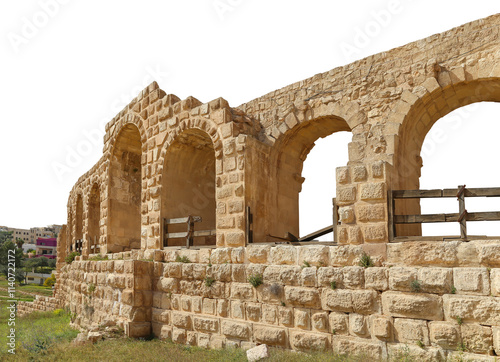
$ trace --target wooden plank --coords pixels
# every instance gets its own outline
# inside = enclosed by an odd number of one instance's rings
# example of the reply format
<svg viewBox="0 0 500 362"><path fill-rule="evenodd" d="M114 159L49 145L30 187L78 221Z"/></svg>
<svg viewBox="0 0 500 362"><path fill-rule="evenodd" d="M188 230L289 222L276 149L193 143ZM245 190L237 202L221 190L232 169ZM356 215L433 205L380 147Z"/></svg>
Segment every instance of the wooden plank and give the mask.
<svg viewBox="0 0 500 362"><path fill-rule="evenodd" d="M188 217L179 218L165 219L165 223L168 225L174 224L178 224L187 223L189 219L189 215ZM200 222L202 221L202 217L198 216L192 216L193 220L193 222Z"/></svg>
<svg viewBox="0 0 500 362"><path fill-rule="evenodd" d="M398 224L430 223L445 222L458 222L460 214L456 213L451 213L449 214L436 214L414 215L394 215L394 223ZM466 221L500 221L500 214L499 210L494 212L475 212L467 214Z"/></svg>
<svg viewBox="0 0 500 362"><path fill-rule="evenodd" d="M467 221L500 221L500 211L497 211L493 212L472 212L467 214Z"/></svg>
<svg viewBox="0 0 500 362"><path fill-rule="evenodd" d="M216 230L205 230L201 231L194 231L193 233L193 237L200 237L215 236L216 234Z"/></svg>
<svg viewBox="0 0 500 362"><path fill-rule="evenodd" d="M457 189L435 189L431 190L393 190L393 198L396 199L419 198L437 198L444 197L446 198L457 197ZM466 188L465 193L465 197L500 197L500 188Z"/></svg>
<svg viewBox="0 0 500 362"><path fill-rule="evenodd" d="M333 225L326 227L307 235L298 239L298 241L302 241L300 242L306 241L310 241L315 239L316 238L332 232L334 231L334 225Z"/></svg>
<svg viewBox="0 0 500 362"><path fill-rule="evenodd" d="M442 192L443 190L438 189L436 190L395 190L391 193L393 193L393 198L396 199L420 198L434 198L443 197ZM455 191L455 196L456 194L456 189Z"/></svg>
<svg viewBox="0 0 500 362"><path fill-rule="evenodd" d="M395 205L393 195L393 193L390 189L388 192L388 234L389 241L393 240L395 236L395 232L394 215Z"/></svg>
<svg viewBox="0 0 500 362"><path fill-rule="evenodd" d="M459 220L460 226L461 238L465 240L467 237L467 224L466 226L467 218L467 212L465 206L465 185L461 186L459 184L457 192L459 205Z"/></svg>
<svg viewBox="0 0 500 362"><path fill-rule="evenodd" d="M253 225L252 227L253 220L250 208L248 205L246 208L246 214L245 235L246 243L247 245L253 242L253 237L252 233Z"/></svg>
<svg viewBox="0 0 500 362"><path fill-rule="evenodd" d="M165 236L167 239L176 238L183 238L187 237L188 233L186 232L178 232L174 233L169 233L165 234Z"/></svg>

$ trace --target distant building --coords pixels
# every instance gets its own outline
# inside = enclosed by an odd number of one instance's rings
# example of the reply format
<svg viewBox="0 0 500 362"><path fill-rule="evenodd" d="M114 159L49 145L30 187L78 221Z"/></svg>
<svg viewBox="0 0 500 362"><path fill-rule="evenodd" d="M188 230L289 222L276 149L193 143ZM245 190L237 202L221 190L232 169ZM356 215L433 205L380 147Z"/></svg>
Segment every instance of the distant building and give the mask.
<svg viewBox="0 0 500 362"><path fill-rule="evenodd" d="M57 242L57 238L38 238L36 241L36 250L35 257L39 257L43 256L48 258L51 259L55 259L56 257Z"/></svg>
<svg viewBox="0 0 500 362"><path fill-rule="evenodd" d="M29 252L27 251L32 249L32 250L36 251L36 244L33 244L25 243L22 245L23 253L26 253Z"/></svg>
<svg viewBox="0 0 500 362"><path fill-rule="evenodd" d="M53 224L46 227L33 227L29 229L23 229L15 228L4 226L0 226L0 231L11 231L14 243L17 239L23 239L24 243L31 244L35 244L38 238L57 238L58 235L62 227L62 225Z"/></svg>

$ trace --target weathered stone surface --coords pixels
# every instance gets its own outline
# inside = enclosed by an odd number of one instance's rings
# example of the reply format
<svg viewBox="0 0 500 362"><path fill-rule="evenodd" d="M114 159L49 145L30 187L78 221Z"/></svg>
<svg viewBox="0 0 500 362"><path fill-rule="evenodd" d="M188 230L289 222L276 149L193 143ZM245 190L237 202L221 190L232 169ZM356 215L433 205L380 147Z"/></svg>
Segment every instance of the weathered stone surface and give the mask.
<svg viewBox="0 0 500 362"><path fill-rule="evenodd" d="M276 346L284 346L286 343L286 329L282 328L275 327L271 327L267 325L260 325L254 324L253 329L253 335L257 343L262 343L271 345Z"/></svg>
<svg viewBox="0 0 500 362"><path fill-rule="evenodd" d="M458 294L490 295L490 280L488 270L485 268L453 268L453 275L454 285Z"/></svg>
<svg viewBox="0 0 500 362"><path fill-rule="evenodd" d="M267 245L250 245L247 249L247 256L249 261L253 263L257 263L266 264L268 261L269 253L270 255L271 246Z"/></svg>
<svg viewBox="0 0 500 362"><path fill-rule="evenodd" d="M392 339L392 332L393 322L391 317L380 315L372 315L370 324L371 328L371 335L378 339L387 341Z"/></svg>
<svg viewBox="0 0 500 362"><path fill-rule="evenodd" d="M341 268L327 267L321 267L317 269L318 286L331 287L333 281L338 289L343 287L343 273Z"/></svg>
<svg viewBox="0 0 500 362"><path fill-rule="evenodd" d="M468 351L474 353L489 354L493 349L493 340L492 331L491 327L487 327L473 324L463 324L461 327L462 340Z"/></svg>
<svg viewBox="0 0 500 362"><path fill-rule="evenodd" d="M255 362L268 357L269 356L268 352L267 345L263 344L262 345L248 349L246 353L248 362Z"/></svg>
<svg viewBox="0 0 500 362"><path fill-rule="evenodd" d="M306 307L319 308L321 303L320 302L320 297L319 293L317 289L313 288L292 287L286 286L285 289L285 295L286 303L294 306L301 307Z"/></svg>
<svg viewBox="0 0 500 362"><path fill-rule="evenodd" d="M408 293L387 291L387 292L382 293L382 302L384 314L398 317L415 318L431 320L443 320L443 305L441 297L432 294L416 293Z"/></svg>
<svg viewBox="0 0 500 362"><path fill-rule="evenodd" d="M458 249L460 242L458 241L449 241L441 243L431 242L422 242L413 242L391 243L387 245L387 258L388 262L401 265L430 266L454 266L458 264Z"/></svg>
<svg viewBox="0 0 500 362"><path fill-rule="evenodd" d="M438 361L446 361L446 356L444 351L434 348L422 348L418 346L409 344L392 344L388 343L387 346L388 354L392 360L403 360L406 358L410 358L417 361L433 362Z"/></svg>
<svg viewBox="0 0 500 362"><path fill-rule="evenodd" d="M350 313L349 316L349 331L351 335L354 335L362 337L366 337L369 333L369 331L367 319L365 316L355 313Z"/></svg>
<svg viewBox="0 0 500 362"><path fill-rule="evenodd" d="M337 335L348 334L349 330L348 331L349 323L349 315L345 313L337 312L331 312L329 315L329 325L330 327L329 332L332 332L332 334Z"/></svg>
<svg viewBox="0 0 500 362"><path fill-rule="evenodd" d="M389 269L389 287L391 290L406 291L412 291L411 285L413 281L417 280L417 268L401 267L394 267Z"/></svg>
<svg viewBox="0 0 500 362"><path fill-rule="evenodd" d="M194 317L193 320L193 325L195 330L197 331L209 333L218 333L219 331L219 319L215 318L203 317Z"/></svg>
<svg viewBox="0 0 500 362"><path fill-rule="evenodd" d="M333 351L341 355L350 356L356 355L363 356L368 359L372 361L377 361L381 359L383 351L382 348L382 344L377 342L371 342L365 339L353 337L335 336L335 334L332 338L332 343Z"/></svg>
<svg viewBox="0 0 500 362"><path fill-rule="evenodd" d="M412 344L421 343L424 345L430 345L428 326L427 325L427 321L424 320L410 319L394 318L394 326L395 338L398 342L405 343L410 343Z"/></svg>
<svg viewBox="0 0 500 362"><path fill-rule="evenodd" d="M443 303L446 320L456 320L457 317L461 318L465 322L473 322L488 325L500 325L500 299L495 297L450 295L443 295Z"/></svg>
<svg viewBox="0 0 500 362"><path fill-rule="evenodd" d="M428 326L429 326L430 341L433 346L439 347L450 350L455 350L459 344L461 340L460 332L460 328L458 324L451 322L444 322L437 321L433 322L429 322Z"/></svg>
<svg viewBox="0 0 500 362"><path fill-rule="evenodd" d="M318 266L326 266L328 263L328 254L329 250L327 246L315 245L313 246L306 246L299 248L299 255L298 264L302 265L305 261L311 265Z"/></svg>
<svg viewBox="0 0 500 362"><path fill-rule="evenodd" d="M282 246L278 245L278 246L272 248L270 253L270 257L272 264L282 265L285 264L291 265L296 264L298 251L296 247L292 246Z"/></svg>
<svg viewBox="0 0 500 362"><path fill-rule="evenodd" d="M418 275L417 279L421 286L421 290L424 292L441 294L446 293L450 293L452 289L453 285L453 274L451 268L420 268L418 271Z"/></svg>
<svg viewBox="0 0 500 362"><path fill-rule="evenodd" d="M324 289L321 300L322 309L332 311L351 312L355 312L363 314L369 314L378 311L379 307L377 291L369 290L352 290L340 289L332 290Z"/></svg>
<svg viewBox="0 0 500 362"><path fill-rule="evenodd" d="M330 347L330 339L329 335L304 332L300 332L292 330L290 332L290 344L292 347L294 349L306 351L314 350L319 351L323 351Z"/></svg>
<svg viewBox="0 0 500 362"><path fill-rule="evenodd" d="M347 267L342 268L343 278L343 284L345 288L354 289L360 289L364 288L364 276L365 268L358 266L353 266Z"/></svg>
<svg viewBox="0 0 500 362"><path fill-rule="evenodd" d="M366 268L364 272L365 288L369 289L373 289L381 291L387 290L389 286L388 280L389 268L384 268L373 267L369 268Z"/></svg>
<svg viewBox="0 0 500 362"><path fill-rule="evenodd" d="M223 320L221 324L221 333L227 337L240 339L247 340L251 337L251 325L247 323L237 322L232 321L228 320Z"/></svg>

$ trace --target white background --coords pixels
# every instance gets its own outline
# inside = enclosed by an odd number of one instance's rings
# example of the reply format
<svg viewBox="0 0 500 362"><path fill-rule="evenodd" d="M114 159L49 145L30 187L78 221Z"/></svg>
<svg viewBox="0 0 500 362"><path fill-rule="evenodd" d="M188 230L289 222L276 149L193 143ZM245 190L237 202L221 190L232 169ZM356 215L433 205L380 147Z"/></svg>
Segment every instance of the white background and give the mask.
<svg viewBox="0 0 500 362"><path fill-rule="evenodd" d="M189 1L147 0L136 1L124 0L88 1L66 0L12 1L3 0L0 4L0 100L2 107L0 153L0 225L25 228L65 222L68 193L78 178L91 167L102 155L102 127L150 82L156 79L162 89L183 99L191 95L204 102L223 96L234 107L279 88L360 58L404 44L498 12L496 1L378 1L204 0ZM498 108L485 109L482 105L468 113L457 128L440 120L445 135L440 134L424 163L422 187L454 187L465 182L469 186L500 186L498 170ZM338 134L318 142L306 161L303 175L306 179L301 197L301 235L327 225L331 219L331 199L334 195L334 168L346 164L349 134ZM321 185L313 184L314 179L322 181ZM461 161L457 164L451 162L453 157ZM493 142L484 141L488 136Z"/></svg>

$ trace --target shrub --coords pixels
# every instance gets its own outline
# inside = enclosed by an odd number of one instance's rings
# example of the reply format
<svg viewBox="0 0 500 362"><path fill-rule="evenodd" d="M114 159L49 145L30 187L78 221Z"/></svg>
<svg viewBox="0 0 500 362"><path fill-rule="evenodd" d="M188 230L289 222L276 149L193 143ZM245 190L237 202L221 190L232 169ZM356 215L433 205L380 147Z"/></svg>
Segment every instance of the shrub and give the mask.
<svg viewBox="0 0 500 362"><path fill-rule="evenodd" d="M71 264L74 260L76 256L80 256L80 253L78 252L71 252L70 254L66 256L65 260L67 264Z"/></svg>
<svg viewBox="0 0 500 362"><path fill-rule="evenodd" d="M183 257L177 256L175 261L177 262L186 263L191 263L191 262L187 256L181 256Z"/></svg>
<svg viewBox="0 0 500 362"><path fill-rule="evenodd" d="M412 280L411 284L410 285L412 291L415 292L420 292L421 290L421 284L419 280Z"/></svg>
<svg viewBox="0 0 500 362"><path fill-rule="evenodd" d="M215 282L216 280L212 277L206 277L205 280L205 284L207 287L211 287Z"/></svg>
<svg viewBox="0 0 500 362"><path fill-rule="evenodd" d="M463 324L463 320L462 318L457 316L456 319L458 325L462 325Z"/></svg>
<svg viewBox="0 0 500 362"><path fill-rule="evenodd" d="M261 274L253 274L248 277L248 281L252 286L256 288L262 284L263 284L263 275Z"/></svg>
<svg viewBox="0 0 500 362"><path fill-rule="evenodd" d="M359 265L365 268L372 267L374 266L374 264L369 254L363 253L359 261Z"/></svg>
<svg viewBox="0 0 500 362"><path fill-rule="evenodd" d="M96 287L97 286L93 283L91 283L89 284L87 289L90 294L91 294L95 291Z"/></svg>
<svg viewBox="0 0 500 362"><path fill-rule="evenodd" d="M333 281L330 283L331 289L335 290L337 287L337 282L335 281Z"/></svg>
<svg viewBox="0 0 500 362"><path fill-rule="evenodd" d="M51 287L56 283L56 279L54 274L52 274L51 277L47 278L44 283L43 285L46 287Z"/></svg>
<svg viewBox="0 0 500 362"><path fill-rule="evenodd" d="M303 268L308 267L312 267L311 266L309 262L304 260L303 263L302 269Z"/></svg>
<svg viewBox="0 0 500 362"><path fill-rule="evenodd" d="M94 256L88 259L94 261L99 261L108 260L108 256L107 255L103 256L99 254Z"/></svg>

